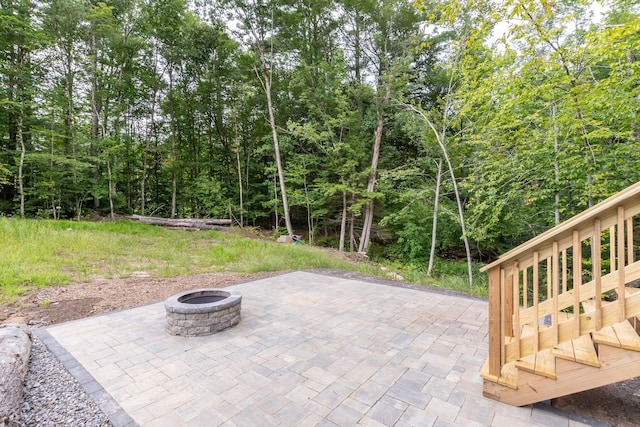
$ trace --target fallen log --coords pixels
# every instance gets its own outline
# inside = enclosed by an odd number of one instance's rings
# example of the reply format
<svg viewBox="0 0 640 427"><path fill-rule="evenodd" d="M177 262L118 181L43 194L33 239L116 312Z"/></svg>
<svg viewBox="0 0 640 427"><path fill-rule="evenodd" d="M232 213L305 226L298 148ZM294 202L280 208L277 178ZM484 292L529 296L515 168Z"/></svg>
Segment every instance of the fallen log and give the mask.
<svg viewBox="0 0 640 427"><path fill-rule="evenodd" d="M24 391L23 382L28 370L28 364L31 347L31 338L29 330L25 325L15 324L0 325L0 426L20 426L19 420Z"/></svg>
<svg viewBox="0 0 640 427"><path fill-rule="evenodd" d="M135 214L128 218L147 224L166 227L186 229L214 229L218 228L217 226L232 226L232 219L202 219L182 218L174 219L143 216Z"/></svg>

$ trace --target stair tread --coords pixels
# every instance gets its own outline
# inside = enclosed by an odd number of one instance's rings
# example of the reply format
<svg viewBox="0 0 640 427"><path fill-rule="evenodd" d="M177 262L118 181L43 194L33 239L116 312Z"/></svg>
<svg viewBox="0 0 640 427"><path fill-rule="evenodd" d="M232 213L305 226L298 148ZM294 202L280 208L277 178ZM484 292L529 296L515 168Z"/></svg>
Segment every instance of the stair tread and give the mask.
<svg viewBox="0 0 640 427"><path fill-rule="evenodd" d="M621 346L624 349L632 350L636 351L640 351L640 338L637 333L633 327L628 321L625 321L620 323L612 325L617 336Z"/></svg>
<svg viewBox="0 0 640 427"><path fill-rule="evenodd" d="M597 353L590 335L587 334L573 340L574 349L575 353L575 358L576 362L582 363L590 366L599 367L600 363Z"/></svg>
<svg viewBox="0 0 640 427"><path fill-rule="evenodd" d="M625 296L627 296L627 297L635 294L639 292L640 292L640 288L629 287L625 287Z"/></svg>
<svg viewBox="0 0 640 427"><path fill-rule="evenodd" d="M559 344L551 351L553 355L560 358L591 366L598 367L600 366L599 359L591 338L588 334L575 339Z"/></svg>
<svg viewBox="0 0 640 427"><path fill-rule="evenodd" d="M556 370L555 357L550 349L543 350L515 361L515 366L520 369L539 375L547 377L547 378L556 379Z"/></svg>
<svg viewBox="0 0 640 427"><path fill-rule="evenodd" d="M620 342L612 326L608 326L596 331L592 332L593 343L594 342L598 344L602 344L609 345L615 347L621 347Z"/></svg>
<svg viewBox="0 0 640 427"><path fill-rule="evenodd" d="M597 343L621 348L629 350L640 351L640 338L633 327L627 320L601 329L592 333L593 341Z"/></svg>
<svg viewBox="0 0 640 427"><path fill-rule="evenodd" d="M557 357L568 360L575 361L575 353L573 344L572 340L557 344L553 349L552 353Z"/></svg>
<svg viewBox="0 0 640 427"><path fill-rule="evenodd" d="M480 376L485 379L510 388L517 390L517 368L514 361L506 364L502 367L500 377L493 376L488 373L489 371L488 364L489 360L487 359L484 363L480 372Z"/></svg>

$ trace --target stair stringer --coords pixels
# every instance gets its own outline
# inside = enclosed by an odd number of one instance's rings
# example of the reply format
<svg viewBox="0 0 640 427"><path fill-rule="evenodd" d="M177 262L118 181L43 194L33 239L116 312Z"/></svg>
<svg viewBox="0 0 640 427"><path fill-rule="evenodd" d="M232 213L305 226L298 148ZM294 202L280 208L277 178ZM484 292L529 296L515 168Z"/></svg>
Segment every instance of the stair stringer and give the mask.
<svg viewBox="0 0 640 427"><path fill-rule="evenodd" d="M517 389L504 386L490 380L484 379L483 392L484 396L515 406L522 406L579 392L640 376L640 352L601 344L598 348L600 368L590 366L556 357L556 380L519 369L517 375Z"/></svg>

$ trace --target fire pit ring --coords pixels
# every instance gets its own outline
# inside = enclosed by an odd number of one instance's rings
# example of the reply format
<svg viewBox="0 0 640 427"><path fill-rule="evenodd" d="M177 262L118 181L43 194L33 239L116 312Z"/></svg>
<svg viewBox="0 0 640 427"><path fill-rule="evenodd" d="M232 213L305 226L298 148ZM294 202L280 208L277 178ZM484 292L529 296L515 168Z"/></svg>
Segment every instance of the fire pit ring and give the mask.
<svg viewBox="0 0 640 427"><path fill-rule="evenodd" d="M168 334L189 337L211 335L238 324L241 317L241 294L235 291L219 289L198 289L180 293L172 296L165 300L164 304L166 312L167 325L166 330Z"/></svg>

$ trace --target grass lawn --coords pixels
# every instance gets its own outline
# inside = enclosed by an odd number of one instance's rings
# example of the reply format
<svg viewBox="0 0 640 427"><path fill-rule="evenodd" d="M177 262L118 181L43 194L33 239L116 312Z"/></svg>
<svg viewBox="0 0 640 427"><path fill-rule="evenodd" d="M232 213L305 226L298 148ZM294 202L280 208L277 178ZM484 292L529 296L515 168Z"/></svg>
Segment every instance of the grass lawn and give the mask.
<svg viewBox="0 0 640 427"><path fill-rule="evenodd" d="M243 237L236 232L170 230L160 227L129 221L105 222L85 222L42 220L28 220L0 217L0 300L10 301L30 288L89 281L96 277L126 277L137 271L145 271L155 277L166 277L199 273L229 271L250 273L262 271L274 271L319 268L344 269L368 274L387 275L394 271L417 283L426 283L481 295L486 293L481 284L470 291L465 278L455 274L429 280L418 274L391 268L368 262L354 263L334 251L303 245L280 244L262 239Z"/></svg>

